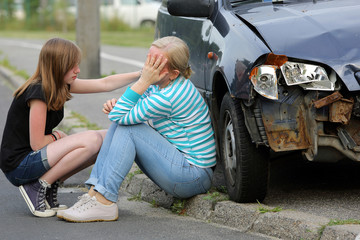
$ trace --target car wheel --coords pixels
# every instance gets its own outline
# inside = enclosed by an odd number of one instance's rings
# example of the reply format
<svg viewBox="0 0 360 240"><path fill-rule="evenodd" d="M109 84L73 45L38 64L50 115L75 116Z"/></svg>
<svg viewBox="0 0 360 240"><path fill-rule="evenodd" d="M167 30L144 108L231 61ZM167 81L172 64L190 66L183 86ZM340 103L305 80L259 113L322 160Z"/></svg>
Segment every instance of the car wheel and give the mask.
<svg viewBox="0 0 360 240"><path fill-rule="evenodd" d="M229 194L231 200L238 202L248 202L263 201L266 195L268 183L269 161L269 150L267 149L259 148L252 142L245 124L245 120L240 101L232 98L228 92L222 101L220 113L220 122L221 140L220 144L221 152L221 161L223 165L228 194Z"/></svg>
<svg viewBox="0 0 360 240"><path fill-rule="evenodd" d="M155 22L150 20L145 20L141 22L141 27L146 28L153 28L155 26Z"/></svg>

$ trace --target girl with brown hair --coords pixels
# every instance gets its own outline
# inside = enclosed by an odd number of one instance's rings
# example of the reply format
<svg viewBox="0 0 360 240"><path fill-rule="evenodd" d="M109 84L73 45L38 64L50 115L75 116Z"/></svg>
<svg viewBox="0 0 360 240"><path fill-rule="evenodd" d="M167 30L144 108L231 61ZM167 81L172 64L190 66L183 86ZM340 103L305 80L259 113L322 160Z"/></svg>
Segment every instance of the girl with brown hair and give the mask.
<svg viewBox="0 0 360 240"><path fill-rule="evenodd" d="M88 131L67 136L63 131L53 130L63 119L65 102L71 99L71 93L90 93L110 91L127 85L140 77L140 72L136 72L114 75L94 80L83 80L76 78L80 71L79 66L81 58L81 51L73 42L59 38L54 38L47 41L41 50L36 71L14 94L14 98L8 113L1 146L0 159L0 166L7 178L13 185L18 186L30 210L35 216L44 217L54 216L57 210L67 208L57 202L57 190L59 183L81 170L94 163L106 132L105 130L93 131Z"/></svg>

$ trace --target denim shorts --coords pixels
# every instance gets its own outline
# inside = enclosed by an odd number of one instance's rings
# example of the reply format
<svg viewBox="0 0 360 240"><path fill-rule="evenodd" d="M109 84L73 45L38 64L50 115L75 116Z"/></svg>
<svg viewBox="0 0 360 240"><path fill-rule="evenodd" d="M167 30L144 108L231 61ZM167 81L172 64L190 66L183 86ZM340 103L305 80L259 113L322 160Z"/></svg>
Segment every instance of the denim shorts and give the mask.
<svg viewBox="0 0 360 240"><path fill-rule="evenodd" d="M47 157L47 145L45 147L39 150L31 152L27 155L17 168L9 172L5 173L7 178L13 185L18 186L23 185L29 183L38 179L47 172L50 168Z"/></svg>

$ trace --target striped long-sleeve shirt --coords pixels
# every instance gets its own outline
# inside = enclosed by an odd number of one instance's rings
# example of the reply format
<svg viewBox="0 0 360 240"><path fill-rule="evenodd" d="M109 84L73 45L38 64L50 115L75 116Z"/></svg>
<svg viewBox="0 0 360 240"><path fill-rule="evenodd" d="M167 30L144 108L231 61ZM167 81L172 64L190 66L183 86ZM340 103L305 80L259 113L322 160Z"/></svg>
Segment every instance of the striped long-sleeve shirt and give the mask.
<svg viewBox="0 0 360 240"><path fill-rule="evenodd" d="M194 85L189 80L179 76L173 83L160 90L158 86L151 85L142 96L138 94L129 88L126 91L118 101L113 109L108 116L110 120L121 125L131 125L151 121L154 128L180 151L184 154L189 163L201 167L213 167L216 163L216 156L214 134L211 124L208 108L204 100Z"/></svg>

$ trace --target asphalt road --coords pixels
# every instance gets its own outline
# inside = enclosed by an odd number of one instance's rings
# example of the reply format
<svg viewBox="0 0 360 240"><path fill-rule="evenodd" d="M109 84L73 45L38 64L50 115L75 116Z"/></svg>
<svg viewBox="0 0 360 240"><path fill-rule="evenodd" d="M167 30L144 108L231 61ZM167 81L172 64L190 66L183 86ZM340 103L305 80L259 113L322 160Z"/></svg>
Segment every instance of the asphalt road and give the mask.
<svg viewBox="0 0 360 240"><path fill-rule="evenodd" d="M360 164L355 162L325 163L315 163L304 161L298 156L286 156L273 160L271 164L269 192L264 202L268 206L275 207L279 207L283 209L294 209L333 219L360 219L360 203L359 199L360 179L357 174L360 172ZM15 66L20 70L26 70L29 74L33 72L37 63L37 57L42 41L11 39L0 38L0 59L6 55L11 64ZM139 70L139 65L145 58L148 49L127 48L103 46L102 49L103 53L107 54L107 59L103 58L101 61L101 68L102 74L108 74L114 71L118 73L123 72ZM121 89L110 93L85 95L77 95L66 105L71 109L87 117L88 120L106 128L109 123L105 116L101 112L101 108L104 101L113 97L119 96L124 90Z"/></svg>

